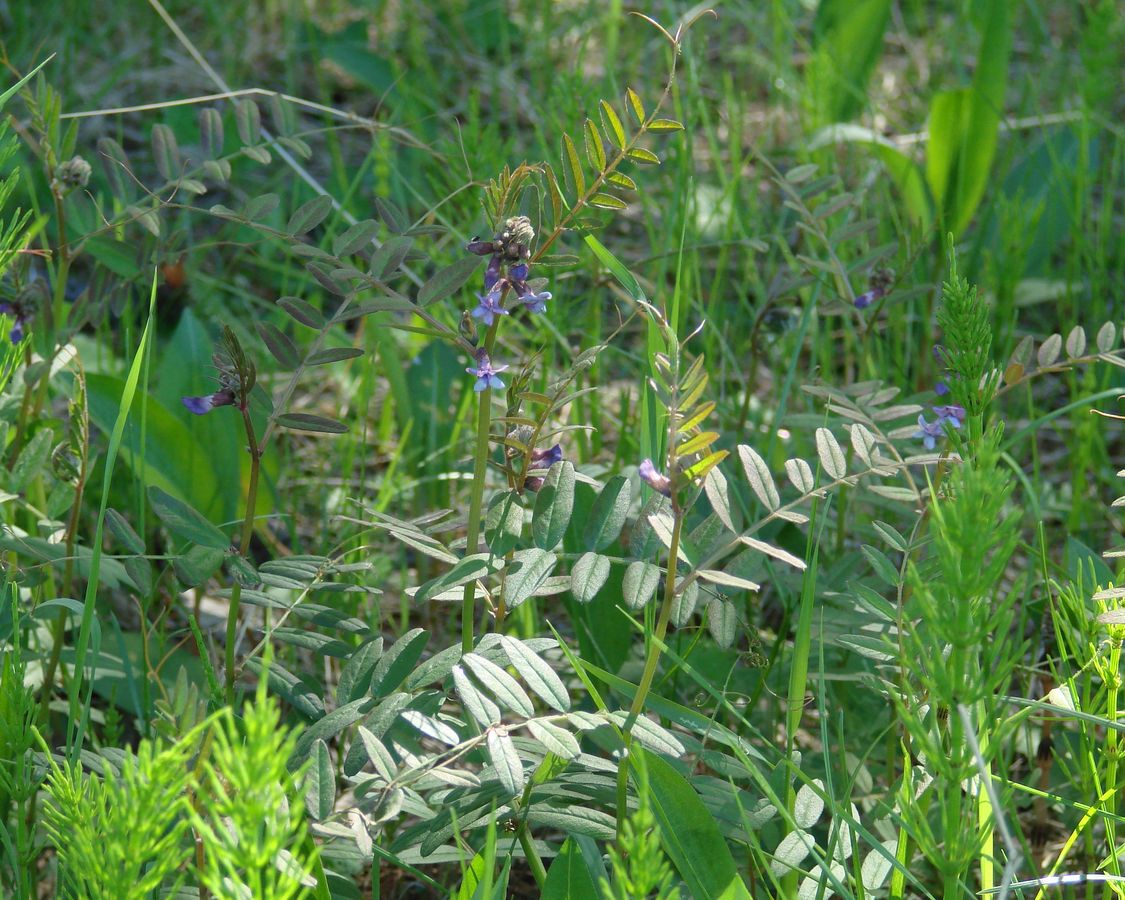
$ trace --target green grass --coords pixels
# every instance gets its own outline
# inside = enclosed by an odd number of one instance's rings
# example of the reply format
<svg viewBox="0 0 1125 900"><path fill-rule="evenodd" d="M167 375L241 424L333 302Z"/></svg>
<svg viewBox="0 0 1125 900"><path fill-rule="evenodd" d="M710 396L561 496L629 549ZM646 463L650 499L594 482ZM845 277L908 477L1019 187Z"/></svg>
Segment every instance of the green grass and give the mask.
<svg viewBox="0 0 1125 900"><path fill-rule="evenodd" d="M0 155L0 301L25 312L26 339L5 358L0 386L2 605L0 612L0 885L15 897L119 882L93 865L99 840L112 858L144 857L153 884L330 896L584 897L701 896L901 897L1036 896L1046 875L1101 876L1063 896L1111 896L1120 873L1120 517L1121 421L1123 375L1125 150L1119 91L1125 33L1114 3L732 3L686 26L679 45L617 3L155 3L106 14L74 0L0 6L1 91L53 53L41 74L5 103ZM465 244L529 217L532 289L552 292L546 314L530 316L506 293L509 315L467 331L484 262L467 279ZM638 129L625 89L652 115L673 60L677 69L659 116L684 124L640 139L661 165L621 164L637 185L621 211L581 207L601 167L584 122L593 121L614 165L612 105L630 138ZM207 787L261 778L264 831L240 848L212 824L223 801ZM115 823L176 796L168 824L131 842ZM916 418L946 403L966 407L961 428L918 440ZM504 390L472 391L473 345L507 366ZM180 400L231 387L235 406L193 417ZM88 183L64 183L59 167L78 154L93 166ZM688 8L663 2L644 9L672 33ZM671 479L667 500L636 474L644 458ZM564 460L542 473L526 455L559 442ZM272 732L267 693L292 736ZM574 139L580 174L564 157L563 133ZM240 99L178 102L224 91Z"/></svg>

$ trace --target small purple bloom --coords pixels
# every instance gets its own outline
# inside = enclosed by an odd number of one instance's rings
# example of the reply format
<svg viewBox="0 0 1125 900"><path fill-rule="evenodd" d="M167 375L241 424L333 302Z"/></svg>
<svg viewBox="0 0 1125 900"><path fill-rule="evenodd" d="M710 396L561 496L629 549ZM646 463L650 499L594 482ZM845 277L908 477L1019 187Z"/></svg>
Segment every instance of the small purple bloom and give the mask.
<svg viewBox="0 0 1125 900"><path fill-rule="evenodd" d="M555 463L561 461L563 456L561 445L557 443L549 449L538 449L533 451L530 458L532 462L540 464L543 468L548 468Z"/></svg>
<svg viewBox="0 0 1125 900"><path fill-rule="evenodd" d="M544 291L539 293L529 292L524 294L519 298L527 307L530 313L543 313L546 309L546 304L548 300L552 299L552 292Z"/></svg>
<svg viewBox="0 0 1125 900"><path fill-rule="evenodd" d="M646 483L654 490L666 496L671 496L671 479L659 472L654 465L651 459L644 459L640 464L638 468L638 473L641 479Z"/></svg>
<svg viewBox="0 0 1125 900"><path fill-rule="evenodd" d="M526 280L528 273L528 263L520 263L509 268L509 278L514 282L522 282Z"/></svg>
<svg viewBox="0 0 1125 900"><path fill-rule="evenodd" d="M497 316L510 314L501 306L501 292L495 288L483 295L478 295L478 305L472 312L473 317L481 319L486 326L491 326Z"/></svg>
<svg viewBox="0 0 1125 900"><path fill-rule="evenodd" d="M235 404L235 395L233 390L221 390L212 394L203 396L183 397L182 402L187 409L194 414L199 415L205 414L217 407Z"/></svg>
<svg viewBox="0 0 1125 900"><path fill-rule="evenodd" d="M918 423L919 429L912 435L916 439L921 439L926 450L934 450L938 439L944 436L944 430L942 422L940 419L932 423L927 422L923 414L919 414Z"/></svg>
<svg viewBox="0 0 1125 900"><path fill-rule="evenodd" d="M467 244L465 248L467 252L480 256L485 256L495 253L497 249L493 241L483 240L475 238Z"/></svg>
<svg viewBox="0 0 1125 900"><path fill-rule="evenodd" d="M494 366L486 353L482 350L476 356L477 368L470 367L465 370L478 379L474 387L474 391L479 392L489 389L501 390L505 388L505 383L498 377L498 373L508 369L508 365Z"/></svg>
<svg viewBox="0 0 1125 900"><path fill-rule="evenodd" d="M501 258L499 254L494 254L491 258L484 274L484 288L486 292L492 292L499 282L501 267Z"/></svg>
<svg viewBox="0 0 1125 900"><path fill-rule="evenodd" d="M854 305L856 309L865 309L884 295L884 290L876 288L859 295L855 298Z"/></svg>
<svg viewBox="0 0 1125 900"><path fill-rule="evenodd" d="M934 389L935 394L939 396L944 396L950 393L950 388L948 384L945 380L939 380L935 386Z"/></svg>
<svg viewBox="0 0 1125 900"><path fill-rule="evenodd" d="M545 478L538 476L527 476L524 481L524 490L532 492L537 492L541 489L545 482Z"/></svg>
<svg viewBox="0 0 1125 900"><path fill-rule="evenodd" d="M9 335L10 340L13 345L20 343L25 335L25 330L30 318L30 314L23 304L19 303L0 302L0 313L10 316L13 322Z"/></svg>
<svg viewBox="0 0 1125 900"><path fill-rule="evenodd" d="M943 423L948 422L953 428L959 428L964 420L966 415L965 409L959 405L952 404L948 405L931 407L933 411L938 417L938 422Z"/></svg>

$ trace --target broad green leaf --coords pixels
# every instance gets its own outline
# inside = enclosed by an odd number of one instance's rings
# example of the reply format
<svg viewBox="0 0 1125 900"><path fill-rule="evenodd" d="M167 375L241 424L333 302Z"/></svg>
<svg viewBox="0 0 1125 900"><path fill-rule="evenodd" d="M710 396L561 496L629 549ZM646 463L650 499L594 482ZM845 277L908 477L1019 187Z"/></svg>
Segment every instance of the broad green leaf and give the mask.
<svg viewBox="0 0 1125 900"><path fill-rule="evenodd" d="M597 208L613 210L619 210L624 209L628 206L624 201L610 194L604 192L600 192L594 194L589 200L589 204Z"/></svg>
<svg viewBox="0 0 1125 900"><path fill-rule="evenodd" d="M627 137L620 119L613 107L605 100L600 101L601 118L607 134L616 147L623 148L627 142Z"/></svg>
<svg viewBox="0 0 1125 900"><path fill-rule="evenodd" d="M579 157L573 141L568 134L563 133L563 139L564 161L566 165L564 171L569 174L571 183L575 193L580 195L585 193L585 179Z"/></svg>
<svg viewBox="0 0 1125 900"><path fill-rule="evenodd" d="M882 52L885 31L890 11L890 0L821 0L817 7L814 25L813 51L805 69L806 84L813 109L814 125L822 125L846 121L857 115L866 103L868 82Z"/></svg>
<svg viewBox="0 0 1125 900"><path fill-rule="evenodd" d="M516 796L523 790L525 783L525 775L522 764L511 739L503 729L491 729L487 735L487 751L498 776L501 785L509 796Z"/></svg>
<svg viewBox="0 0 1125 900"><path fill-rule="evenodd" d="M571 576L571 590L576 600L580 603L586 604L592 601L604 585L610 575L610 561L608 557L591 551L583 554L574 565Z"/></svg>
<svg viewBox="0 0 1125 900"><path fill-rule="evenodd" d="M419 587L414 597L415 603L422 603L446 591L491 574L503 566L503 560L494 558L489 554L474 554L463 558L455 564L453 568Z"/></svg>
<svg viewBox="0 0 1125 900"><path fill-rule="evenodd" d="M581 751L578 741L571 733L555 724L544 720L532 719L528 721L528 729L532 737L539 741L549 752L564 759L572 759L578 756Z"/></svg>
<svg viewBox="0 0 1125 900"><path fill-rule="evenodd" d="M210 547L196 545L191 547L183 554L173 559L173 570L178 580L186 587L195 587L207 581L221 566L225 555L223 551Z"/></svg>
<svg viewBox="0 0 1125 900"><path fill-rule="evenodd" d="M670 858L694 897L721 900L749 900L750 895L741 878L721 830L694 789L669 763L649 751L641 750L647 771L652 809L660 827L661 841Z"/></svg>
<svg viewBox="0 0 1125 900"><path fill-rule="evenodd" d="M582 857L581 848L573 838L568 837L550 866L541 896L541 900L599 900L600 895L588 867Z"/></svg>
<svg viewBox="0 0 1125 900"><path fill-rule="evenodd" d="M372 243L381 226L379 222L369 219L358 221L333 240L333 251L336 256L343 258L368 248L373 248Z"/></svg>
<svg viewBox="0 0 1125 900"><path fill-rule="evenodd" d="M253 100L247 99L235 100L235 114L238 133L241 140L244 144L256 144L260 139L261 120L259 108Z"/></svg>
<svg viewBox="0 0 1125 900"><path fill-rule="evenodd" d="M398 688L416 666L428 642L428 633L420 628L414 628L407 632L385 651L376 664L371 680L371 693L377 697L385 697Z"/></svg>
<svg viewBox="0 0 1125 900"><path fill-rule="evenodd" d="M651 563L639 560L630 563L625 572L622 586L623 600L630 610L639 610L649 603L658 587L662 573L659 567Z"/></svg>
<svg viewBox="0 0 1125 900"><path fill-rule="evenodd" d="M462 656L462 662L483 686L502 704L518 714L528 718L534 714L534 708L529 697L516 680L502 668L479 654L469 653Z"/></svg>
<svg viewBox="0 0 1125 900"><path fill-rule="evenodd" d="M557 565L557 558L554 553L538 548L531 548L517 552L509 566L505 579L504 596L509 609L513 609L535 594Z"/></svg>
<svg viewBox="0 0 1125 900"><path fill-rule="evenodd" d="M323 193L301 205L291 216L286 227L287 232L294 235L302 235L307 233L325 220L332 210L333 206L332 198Z"/></svg>
<svg viewBox="0 0 1125 900"><path fill-rule="evenodd" d="M166 181L172 181L180 176L181 162L179 149L175 134L167 124L155 124L152 129L151 138L154 159L159 173Z"/></svg>
<svg viewBox="0 0 1125 900"><path fill-rule="evenodd" d="M607 481L594 503L583 533L583 543L590 549L596 551L604 550L616 540L626 519L631 499L631 486L626 476L618 475Z"/></svg>
<svg viewBox="0 0 1125 900"><path fill-rule="evenodd" d="M420 306L427 307L454 294L462 287L479 267L480 259L475 256L466 256L439 270L419 290L417 301Z"/></svg>
<svg viewBox="0 0 1125 900"><path fill-rule="evenodd" d="M314 744L330 741L347 728L364 717L376 703L375 699L366 697L352 701L337 708L320 719L301 733L289 762L290 769L297 769L311 753L315 753L317 749Z"/></svg>
<svg viewBox="0 0 1125 900"><path fill-rule="evenodd" d="M230 545L230 540L224 533L188 504L172 496L157 486L149 486L148 496L153 509L164 524L173 535L203 546L225 551Z"/></svg>
<svg viewBox="0 0 1125 900"><path fill-rule="evenodd" d="M119 541L132 553L140 555L145 553L145 544L126 519L116 510L108 508L105 515L106 525Z"/></svg>
<svg viewBox="0 0 1125 900"><path fill-rule="evenodd" d="M324 327L326 321L322 313L306 301L296 297L282 297L277 301L277 305L284 309L289 315L302 324L318 330Z"/></svg>
<svg viewBox="0 0 1125 900"><path fill-rule="evenodd" d="M276 421L280 425L295 430L314 432L319 433L340 434L348 432L347 426L340 422L332 419L315 415L302 413L286 413L278 416Z"/></svg>
<svg viewBox="0 0 1125 900"><path fill-rule="evenodd" d="M335 773L327 746L323 740L316 740L311 753L312 763L306 773L306 790L305 797L306 807L312 817L318 821L328 818L334 810L336 792Z"/></svg>
<svg viewBox="0 0 1125 900"><path fill-rule="evenodd" d="M284 370L291 370L296 369L300 362L300 356L297 349L292 340L271 323L264 321L257 321L256 328L260 336L273 357Z"/></svg>
<svg viewBox="0 0 1125 900"><path fill-rule="evenodd" d="M565 460L554 463L550 468L536 498L532 523L532 537L536 547L545 550L553 550L561 541L573 514L575 483L575 474L573 464Z"/></svg>
<svg viewBox="0 0 1125 900"><path fill-rule="evenodd" d="M503 634L500 637L500 642L510 662L533 692L555 709L561 712L568 710L570 706L570 699L564 684L559 676L547 662L517 639Z"/></svg>
<svg viewBox="0 0 1125 900"><path fill-rule="evenodd" d="M369 690L375 666L383 651L383 637L378 637L363 644L353 650L343 667L336 688L336 701L341 706L361 698Z"/></svg>
<svg viewBox="0 0 1125 900"><path fill-rule="evenodd" d="M523 526L524 510L520 503L518 494L514 491L506 491L494 496L485 517L484 530L485 538L492 553L501 556L514 549L520 540Z"/></svg>
<svg viewBox="0 0 1125 900"><path fill-rule="evenodd" d="M597 173L605 168L607 160L604 145L596 123L588 117L585 122L584 130L585 146L587 158L591 166Z"/></svg>
<svg viewBox="0 0 1125 900"><path fill-rule="evenodd" d="M455 688L464 708L475 721L483 728L500 723L501 719L501 712L497 704L479 690L460 665L455 665L452 670L452 675Z"/></svg>

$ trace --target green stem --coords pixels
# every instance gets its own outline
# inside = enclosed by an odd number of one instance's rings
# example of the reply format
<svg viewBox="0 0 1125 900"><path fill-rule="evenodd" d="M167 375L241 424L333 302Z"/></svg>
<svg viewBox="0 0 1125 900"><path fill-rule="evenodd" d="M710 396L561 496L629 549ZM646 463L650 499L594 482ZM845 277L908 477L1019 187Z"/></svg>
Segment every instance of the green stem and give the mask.
<svg viewBox="0 0 1125 900"><path fill-rule="evenodd" d="M483 503L484 486L489 450L491 403L491 388L480 392L478 412L473 476L467 525L466 555L476 552L480 535L481 511ZM473 650L474 640L476 583L474 579L467 583L464 588L462 608L462 651L467 654Z"/></svg>
<svg viewBox="0 0 1125 900"><path fill-rule="evenodd" d="M679 547L685 516L673 495L673 528L669 546L669 560L666 572L663 601L654 630L649 639L646 662L623 729L624 751L618 773L617 792L617 826L619 843L622 836L622 829L627 817L627 789L631 758L632 740L631 733L636 720L642 712L654 680L676 596L676 576Z"/></svg>
<svg viewBox="0 0 1125 900"><path fill-rule="evenodd" d="M547 874L544 864L538 852L535 848L525 822L520 826L519 840L529 867L541 893L545 886Z"/></svg>
<svg viewBox="0 0 1125 900"><path fill-rule="evenodd" d="M260 468L261 454L246 401L244 399L241 409L248 442L248 448L251 458L250 479L247 494L247 499L239 546L239 554L244 557L248 554L256 512L256 501ZM236 674L234 661L241 592L241 583L235 578L232 588L227 626L225 656L225 671L227 702L233 705Z"/></svg>

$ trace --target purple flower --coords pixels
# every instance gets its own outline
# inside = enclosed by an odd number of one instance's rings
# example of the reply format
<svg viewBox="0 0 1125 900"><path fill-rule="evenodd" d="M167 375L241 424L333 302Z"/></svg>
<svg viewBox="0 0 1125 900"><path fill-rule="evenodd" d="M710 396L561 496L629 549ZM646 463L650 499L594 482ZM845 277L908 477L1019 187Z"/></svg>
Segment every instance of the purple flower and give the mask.
<svg viewBox="0 0 1125 900"><path fill-rule="evenodd" d="M953 428L959 428L964 420L966 415L965 409L959 405L952 404L948 405L931 407L933 411L938 417L938 422L943 423L948 422Z"/></svg>
<svg viewBox="0 0 1125 900"><path fill-rule="evenodd" d="M477 363L477 368L467 367L466 371L477 378L473 391L482 392L488 389L503 390L506 384L498 377L498 373L508 369L508 365L494 366L486 353L482 350L478 352L476 359Z"/></svg>
<svg viewBox="0 0 1125 900"><path fill-rule="evenodd" d="M939 396L944 396L950 393L950 388L948 384L945 380L939 380L935 386L934 389L935 394Z"/></svg>
<svg viewBox="0 0 1125 900"><path fill-rule="evenodd" d="M480 256L486 256L495 253L497 249L493 241L482 240L476 237L465 246L467 252Z"/></svg>
<svg viewBox="0 0 1125 900"><path fill-rule="evenodd" d="M514 282L522 282L526 280L528 273L528 263L520 263L509 268L509 278Z"/></svg>
<svg viewBox="0 0 1125 900"><path fill-rule="evenodd" d="M934 450L938 439L944 436L943 420L939 419L932 423L927 422L923 414L919 414L918 423L919 429L912 435L916 439L921 439L926 450Z"/></svg>
<svg viewBox="0 0 1125 900"><path fill-rule="evenodd" d="M654 465L651 459L644 459L640 464L638 468L638 473L641 479L646 483L654 490L666 496L671 496L671 479L659 472Z"/></svg>
<svg viewBox="0 0 1125 900"><path fill-rule="evenodd" d="M874 302L880 299L884 296L884 291L879 288L875 288L860 295L855 298L854 305L856 309L865 309Z"/></svg>
<svg viewBox="0 0 1125 900"><path fill-rule="evenodd" d="M235 404L235 395L234 390L227 390L221 390L209 395L186 397L181 398L184 406L191 412L197 415L203 415L217 407Z"/></svg>
<svg viewBox="0 0 1125 900"><path fill-rule="evenodd" d="M510 314L501 306L501 292L494 287L486 294L478 296L478 305L472 312L473 317L481 319L486 326L491 326L495 320L497 316Z"/></svg>
<svg viewBox="0 0 1125 900"><path fill-rule="evenodd" d="M538 449L533 451L530 458L533 463L537 463L544 468L548 468L555 463L561 461L563 457L562 449L560 444L556 443L555 445L547 449Z"/></svg>
<svg viewBox="0 0 1125 900"><path fill-rule="evenodd" d="M530 313L543 313L546 309L546 304L548 300L552 299L552 292L544 291L539 293L529 292L524 294L519 298L527 307Z"/></svg>
<svg viewBox="0 0 1125 900"><path fill-rule="evenodd" d="M10 340L13 345L20 343L25 336L25 330L30 322L31 314L24 304L18 303L0 302L0 313L10 316L13 322L9 335Z"/></svg>
<svg viewBox="0 0 1125 900"><path fill-rule="evenodd" d="M494 254L491 258L484 274L484 288L486 292L491 292L497 285L500 278L501 264L501 258L498 254Z"/></svg>

